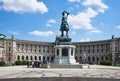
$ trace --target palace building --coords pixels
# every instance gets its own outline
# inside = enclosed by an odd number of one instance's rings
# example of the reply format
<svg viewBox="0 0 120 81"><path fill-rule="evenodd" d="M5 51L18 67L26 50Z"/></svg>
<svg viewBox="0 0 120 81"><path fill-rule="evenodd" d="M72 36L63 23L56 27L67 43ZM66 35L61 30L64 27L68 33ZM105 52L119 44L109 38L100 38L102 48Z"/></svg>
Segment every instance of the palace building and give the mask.
<svg viewBox="0 0 120 81"><path fill-rule="evenodd" d="M23 61L21 60L30 61L44 61L42 60L49 62L54 62L55 49L54 48L56 44L56 42L41 42L35 41L19 40L11 38L4 37L6 36L2 34L0 34L0 61L5 61L5 62L10 64L14 64L16 60L17 62L18 60ZM112 39L96 41L84 42L71 42L76 46L75 51L75 56L76 62L83 63L87 63L98 64L101 62L99 61L107 60L111 61L113 63L120 63L120 38L112 38Z"/></svg>
<svg viewBox="0 0 120 81"><path fill-rule="evenodd" d="M69 38L68 34L69 28L68 21L67 23L67 18L70 13L66 12L68 11L63 11L62 14L62 20L60 28L61 34L60 36L56 37L56 38L55 42L40 42L36 41L18 40L13 38L7 38L5 35L1 34L0 35L0 61L5 61L6 63L13 64L17 61L19 60L21 61L25 60L26 61L39 61L54 62L55 57L56 53L59 55L56 51L57 50L59 50L60 54L61 54L66 52L65 57L67 53L67 55L68 57L68 51L70 54L69 55L74 53L75 60L74 61L81 63L85 63L98 64L102 61L107 60L111 61L113 64L116 63L120 63L120 38L114 38L114 36L112 36L112 39L96 41L84 42L71 42L71 38ZM61 51L61 47L59 45L65 45L63 46L64 48L66 44L67 45L72 45L72 47L65 47L68 49ZM72 48L74 45L76 47L74 47L75 49L73 50ZM64 32L66 32L66 35L64 35ZM58 45L58 46L59 47L54 47ZM69 59L70 58L66 59L69 60ZM59 49L60 47L60 51ZM71 51L72 53L70 53ZM71 61L73 61L72 59Z"/></svg>

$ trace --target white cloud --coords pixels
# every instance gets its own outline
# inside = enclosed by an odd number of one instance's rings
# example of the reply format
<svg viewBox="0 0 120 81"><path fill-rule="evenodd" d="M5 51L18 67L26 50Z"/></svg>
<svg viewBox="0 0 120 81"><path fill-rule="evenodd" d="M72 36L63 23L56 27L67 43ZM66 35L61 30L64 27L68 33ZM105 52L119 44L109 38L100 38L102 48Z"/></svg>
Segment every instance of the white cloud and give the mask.
<svg viewBox="0 0 120 81"><path fill-rule="evenodd" d="M19 34L18 31L8 31L8 33L14 35L18 35Z"/></svg>
<svg viewBox="0 0 120 81"><path fill-rule="evenodd" d="M18 13L32 12L39 12L43 14L43 13L48 12L48 8L46 6L43 2L39 2L36 0L0 0L0 2L4 3L0 6L0 9L3 9L7 11L12 11Z"/></svg>
<svg viewBox="0 0 120 81"><path fill-rule="evenodd" d="M57 22L53 19L51 19L48 21L47 22L46 26L51 27L52 25L50 24L53 24Z"/></svg>
<svg viewBox="0 0 120 81"><path fill-rule="evenodd" d="M87 42L91 40L88 38L86 39L80 39L80 42Z"/></svg>
<svg viewBox="0 0 120 81"><path fill-rule="evenodd" d="M102 0L82 0L83 2L82 3L84 7L85 5L85 10L81 12L79 12L79 13L75 15L71 15L68 17L68 21L72 28L73 26L73 29L85 29L90 31L90 33L101 33L101 31L96 28L92 25L92 19L96 17L98 14L106 12L104 11L108 9L108 6L103 3Z"/></svg>
<svg viewBox="0 0 120 81"><path fill-rule="evenodd" d="M97 11L100 12L104 13L104 10L108 9L108 6L103 3L102 0L84 0L84 2L82 4L85 6L96 6L97 7Z"/></svg>
<svg viewBox="0 0 120 81"><path fill-rule="evenodd" d="M70 2L80 2L80 0L67 0Z"/></svg>
<svg viewBox="0 0 120 81"><path fill-rule="evenodd" d="M98 13L91 8L89 7L88 9L82 12L80 12L76 15L71 15L68 17L68 21L70 25L73 25L71 26L75 29L88 29L86 30L94 29L94 28L91 24L91 19L95 17Z"/></svg>
<svg viewBox="0 0 120 81"><path fill-rule="evenodd" d="M117 29L120 29L120 25L114 27Z"/></svg>
<svg viewBox="0 0 120 81"><path fill-rule="evenodd" d="M101 33L101 31L96 29L92 29L94 30L91 30L87 33Z"/></svg>
<svg viewBox="0 0 120 81"><path fill-rule="evenodd" d="M49 31L38 31L36 30L28 33L31 35L40 36L47 37L55 34L53 33L55 32Z"/></svg>

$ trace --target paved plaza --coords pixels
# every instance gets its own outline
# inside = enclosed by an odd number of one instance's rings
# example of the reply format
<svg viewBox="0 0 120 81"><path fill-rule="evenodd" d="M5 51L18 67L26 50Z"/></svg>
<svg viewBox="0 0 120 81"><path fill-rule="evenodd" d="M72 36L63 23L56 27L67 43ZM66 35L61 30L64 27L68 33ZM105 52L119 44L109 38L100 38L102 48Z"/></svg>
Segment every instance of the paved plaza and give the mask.
<svg viewBox="0 0 120 81"><path fill-rule="evenodd" d="M90 69L86 68L82 69L66 68L56 68L52 69L38 68L28 68L25 66L16 66L4 67L0 67L0 79L4 79L17 78L37 78L52 77L75 77L90 78L101 78L116 79L120 79L120 67L106 66L94 65L90 65Z"/></svg>

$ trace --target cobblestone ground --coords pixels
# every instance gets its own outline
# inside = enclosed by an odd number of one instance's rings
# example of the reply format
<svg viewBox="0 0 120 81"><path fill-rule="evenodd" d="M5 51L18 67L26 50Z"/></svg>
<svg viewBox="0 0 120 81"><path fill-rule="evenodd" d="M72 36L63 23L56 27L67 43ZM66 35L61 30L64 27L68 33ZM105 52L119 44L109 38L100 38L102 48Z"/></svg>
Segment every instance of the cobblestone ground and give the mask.
<svg viewBox="0 0 120 81"><path fill-rule="evenodd" d="M51 77L75 77L90 78L100 78L115 79L119 79L120 81L120 67L107 66L91 65L90 64L90 69L83 69L65 68L57 69L59 68L52 69L36 68L28 68L25 66L18 66L4 67L0 67L0 77L1 81L3 79L18 78L41 78L48 77L46 78Z"/></svg>

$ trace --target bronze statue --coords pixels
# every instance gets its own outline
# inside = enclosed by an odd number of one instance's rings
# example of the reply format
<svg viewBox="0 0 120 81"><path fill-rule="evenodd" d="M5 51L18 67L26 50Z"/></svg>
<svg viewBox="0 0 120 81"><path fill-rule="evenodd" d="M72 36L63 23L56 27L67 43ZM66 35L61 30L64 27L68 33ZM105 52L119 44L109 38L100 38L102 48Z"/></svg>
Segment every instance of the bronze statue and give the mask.
<svg viewBox="0 0 120 81"><path fill-rule="evenodd" d="M62 20L60 28L61 34L61 35L56 37L56 45L72 45L71 38L68 37L69 26L67 20L67 18L70 13L66 12L68 11L63 11L62 14ZM64 35L64 31L66 34L67 35Z"/></svg>
<svg viewBox="0 0 120 81"><path fill-rule="evenodd" d="M67 18L70 13L66 12L68 11L63 11L62 14L62 21L60 31L61 31L61 35L63 38L64 34L64 31L66 31L66 36L68 37L69 26L67 20Z"/></svg>

